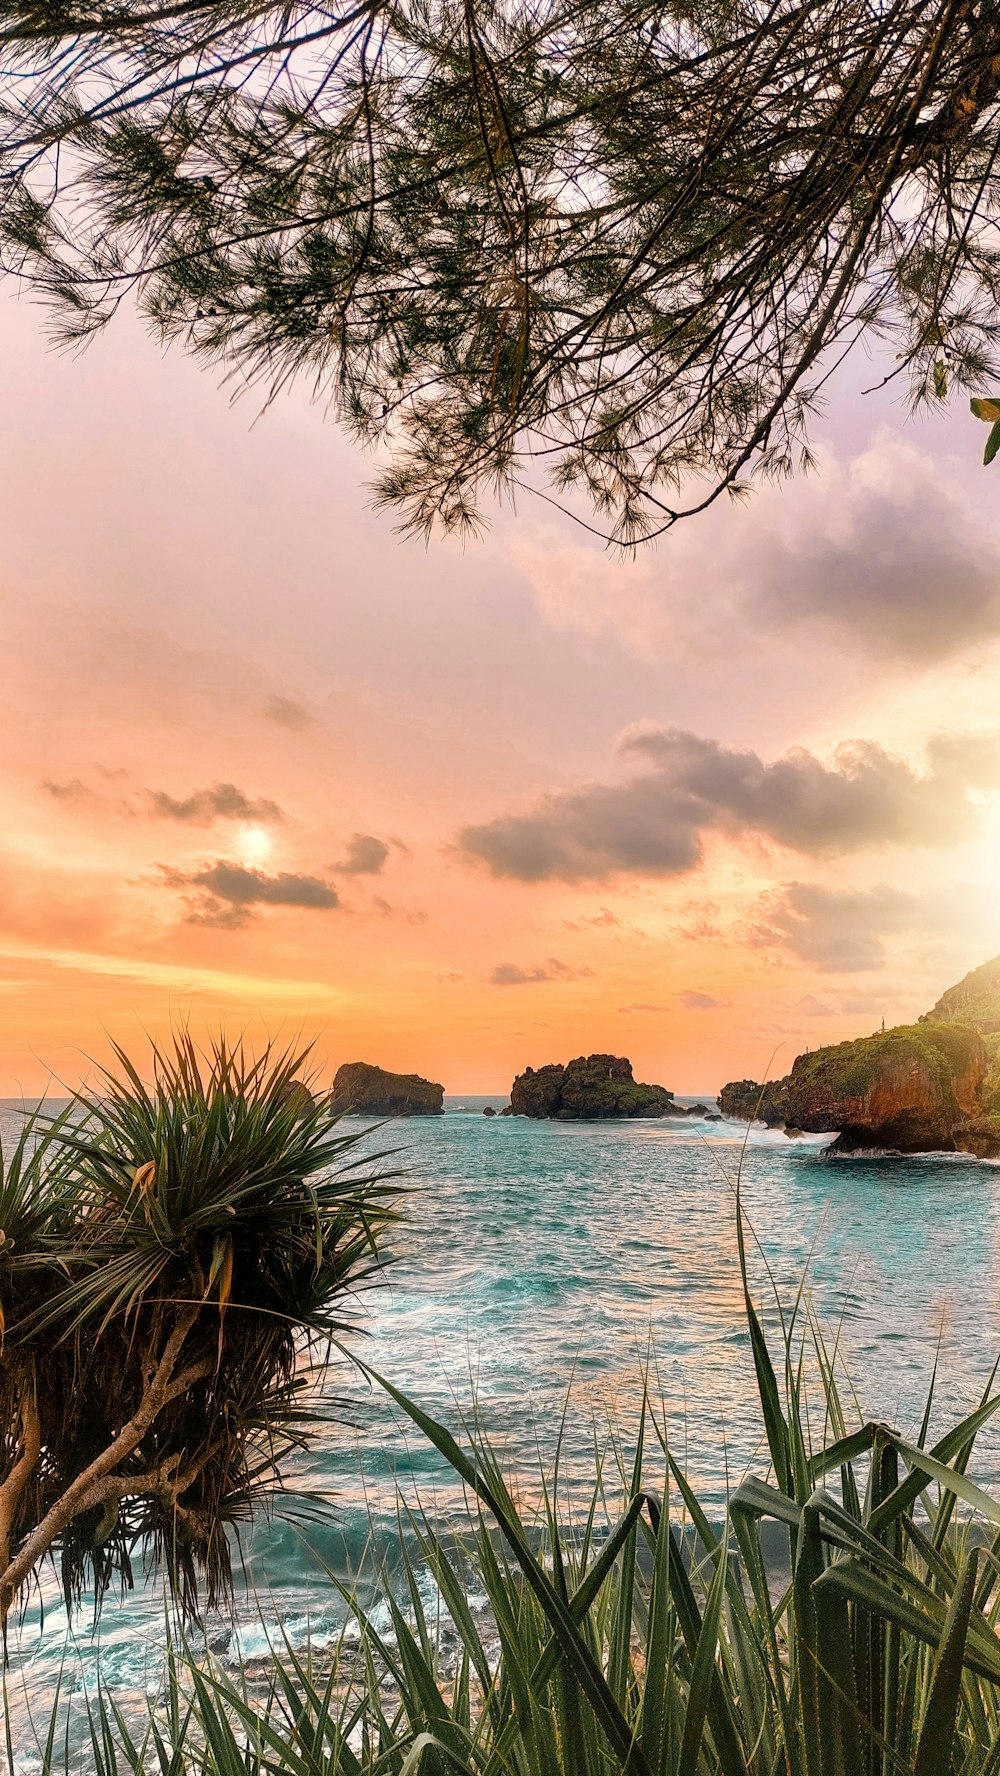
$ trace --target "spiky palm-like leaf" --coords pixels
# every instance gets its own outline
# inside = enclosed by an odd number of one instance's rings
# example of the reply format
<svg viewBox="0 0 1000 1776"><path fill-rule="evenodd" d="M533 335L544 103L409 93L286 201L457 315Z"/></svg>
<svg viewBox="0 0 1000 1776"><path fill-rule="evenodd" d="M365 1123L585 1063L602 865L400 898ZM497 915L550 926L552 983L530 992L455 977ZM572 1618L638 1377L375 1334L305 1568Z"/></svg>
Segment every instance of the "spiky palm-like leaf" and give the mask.
<svg viewBox="0 0 1000 1776"><path fill-rule="evenodd" d="M268 1050L258 1058L220 1039L204 1057L185 1033L168 1049L154 1048L148 1084L125 1054L50 1127L29 1124L5 1174L0 1199L10 1232L0 1249L0 1299L6 1324L0 1379L5 1464L0 1476L0 1602L5 1610L42 1557L57 1554L69 1603L92 1581L99 1597L116 1578L127 1586L136 1548L164 1563L187 1611L196 1610L201 1575L210 1603L227 1593L231 1576L227 1527L280 1487L283 1463L310 1433L311 1362L324 1363L334 1342L350 1327L350 1295L378 1265L377 1237L392 1212L393 1174L357 1148L362 1132L344 1134L327 1105L297 1084L305 1056Z"/></svg>

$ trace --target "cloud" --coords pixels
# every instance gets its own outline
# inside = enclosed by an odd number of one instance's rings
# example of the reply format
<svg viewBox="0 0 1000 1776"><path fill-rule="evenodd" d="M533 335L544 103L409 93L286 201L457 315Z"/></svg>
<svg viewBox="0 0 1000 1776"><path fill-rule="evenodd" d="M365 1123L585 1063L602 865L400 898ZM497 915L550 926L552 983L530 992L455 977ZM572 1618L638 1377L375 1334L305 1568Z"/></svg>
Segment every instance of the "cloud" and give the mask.
<svg viewBox="0 0 1000 1776"><path fill-rule="evenodd" d="M822 481L787 508L782 537L773 536L750 550L753 581L749 604L762 620L802 620L849 633L852 643L877 656L914 664L934 664L965 646L1000 634L1000 546L972 516L961 490L943 474L940 462L886 433L844 470L832 465Z"/></svg>
<svg viewBox="0 0 1000 1776"><path fill-rule="evenodd" d="M803 1015L810 1017L827 1018L838 1015L838 1008L834 1005L821 1000L812 994L806 994L799 999L796 1009Z"/></svg>
<svg viewBox="0 0 1000 1776"><path fill-rule="evenodd" d="M457 844L467 857L484 864L493 876L524 881L602 881L621 872L663 877L689 873L701 861L704 837L713 831L734 838L753 837L820 858L887 844L941 845L955 842L975 826L976 809L968 791L1000 783L1000 739L995 735L942 737L930 743L922 772L870 740L844 742L829 765L800 747L769 764L751 750L736 750L680 729L643 728L626 731L617 750L637 770L620 784L591 783L544 797L533 810L462 829Z"/></svg>
<svg viewBox="0 0 1000 1776"><path fill-rule="evenodd" d="M234 929L247 924L259 906L294 907L311 910L330 910L340 906L339 895L330 884L315 876L283 872L270 876L260 871L222 860L188 873L166 868L161 869L162 877L169 886L198 891L189 899L187 917L190 922Z"/></svg>
<svg viewBox="0 0 1000 1776"><path fill-rule="evenodd" d="M822 999L811 993L803 994L796 1003L795 1009L803 1016L825 1018L837 1016L877 1013L881 1015L885 1010L885 999L874 994L843 991L825 995Z"/></svg>
<svg viewBox="0 0 1000 1776"><path fill-rule="evenodd" d="M565 919L561 922L566 929L581 930L587 927L603 928L608 927L620 928L624 923L611 909L602 906L597 914L589 916L584 916L576 920Z"/></svg>
<svg viewBox="0 0 1000 1776"><path fill-rule="evenodd" d="M372 835L356 832L347 843L347 858L332 866L338 873L350 875L366 875L380 873L389 855L389 845L384 841Z"/></svg>
<svg viewBox="0 0 1000 1776"><path fill-rule="evenodd" d="M47 793L57 800L70 801L89 800L93 798L93 791L78 778L69 781L59 782L47 779L43 780L41 786Z"/></svg>
<svg viewBox="0 0 1000 1776"><path fill-rule="evenodd" d="M267 700L263 707L263 713L266 718L293 731L300 731L309 726L314 719L306 706L297 700L282 696L274 695Z"/></svg>
<svg viewBox="0 0 1000 1776"><path fill-rule="evenodd" d="M596 914L589 916L582 916L576 919L564 918L561 922L563 928L570 931L578 932L590 929L613 930L620 934L619 941L628 942L647 939L647 932L642 927L617 915L612 909L602 906Z"/></svg>
<svg viewBox="0 0 1000 1776"><path fill-rule="evenodd" d="M640 660L729 639L735 607L756 644L778 652L801 642L801 629L821 632L858 659L927 667L1000 636L1000 543L941 460L886 428L861 452L846 461L824 451L819 472L788 486L761 488L751 504L714 509L711 527L711 572L705 573L705 534L697 525L681 531L654 569L647 558L615 564L597 546L568 541L552 527L520 528L508 547L513 564L529 580L543 620L613 648L629 648Z"/></svg>
<svg viewBox="0 0 1000 1776"><path fill-rule="evenodd" d="M411 924L421 924L427 922L428 914L423 910L402 908L391 903L381 896L375 895L372 902L374 909L383 917L395 919Z"/></svg>
<svg viewBox="0 0 1000 1776"><path fill-rule="evenodd" d="M232 783L220 782L208 788L194 791L184 798L175 798L163 791L147 791L147 797L151 811L157 816L185 823L207 824L216 819L237 819L276 825L284 820L283 810L274 802L266 798L251 799Z"/></svg>
<svg viewBox="0 0 1000 1776"><path fill-rule="evenodd" d="M753 947L791 955L826 975L875 972L884 965L891 940L905 938L909 943L907 973L896 978L893 988L856 986L824 990L821 999L807 995L795 1009L806 1015L895 1015L900 1006L921 1010L922 981L939 982L931 997L997 946L997 900L994 880L969 882L954 881L911 892L884 883L863 889L830 887L812 882L790 881L763 895L743 930L743 941Z"/></svg>
<svg viewBox="0 0 1000 1776"><path fill-rule="evenodd" d="M659 1004L639 1002L634 1002L630 1004L619 1007L619 1012L624 1015L637 1013L644 1014L665 1014L669 1008Z"/></svg>
<svg viewBox="0 0 1000 1776"><path fill-rule="evenodd" d="M685 989L676 994L678 1001L685 1009L700 1012L709 1012L727 1008L731 1003L730 999L719 998L697 990Z"/></svg>
<svg viewBox="0 0 1000 1776"><path fill-rule="evenodd" d="M512 986L554 981L572 981L593 976L593 970L588 967L573 968L556 958L549 958L546 963L527 968L508 962L496 965L490 972L489 981L496 986Z"/></svg>
<svg viewBox="0 0 1000 1776"><path fill-rule="evenodd" d="M823 973L851 973L880 969L885 960L885 938L917 925L924 915L919 898L886 884L867 889L835 889L812 883L790 882L764 899L762 917L748 932L753 947L778 948L808 963Z"/></svg>

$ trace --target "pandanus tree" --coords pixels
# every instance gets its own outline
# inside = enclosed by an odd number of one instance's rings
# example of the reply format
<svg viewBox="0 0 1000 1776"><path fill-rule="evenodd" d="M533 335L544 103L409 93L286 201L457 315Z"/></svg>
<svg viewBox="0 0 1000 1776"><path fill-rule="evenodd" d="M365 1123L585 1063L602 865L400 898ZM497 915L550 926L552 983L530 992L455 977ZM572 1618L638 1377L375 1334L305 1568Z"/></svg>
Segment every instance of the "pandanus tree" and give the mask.
<svg viewBox="0 0 1000 1776"><path fill-rule="evenodd" d="M379 1263L377 1239L392 1213L391 1176L358 1150L359 1133L344 1134L325 1103L295 1085L303 1057L269 1051L257 1059L221 1040L203 1057L186 1034L168 1050L154 1049L148 1085L125 1055L52 1124L30 1119L4 1168L0 1199L0 1616L3 1620L47 1556L57 1563L69 1607L91 1586L98 1601L114 1582L129 1586L137 1553L162 1565L185 1613L227 1597L232 1581L230 1528L280 1491L287 1462L317 1424L315 1381L350 1324L353 1293Z"/></svg>
<svg viewBox="0 0 1000 1776"><path fill-rule="evenodd" d="M300 375L384 461L377 490L414 528L471 526L492 486L579 487L612 539L630 545L763 474L781 475L808 458L808 425L828 380L860 338L881 342L882 372L931 404L966 388L981 418L998 427L998 153L1000 146L1000 5L990 0L358 0L330 9L307 0L0 0L0 267L59 304L64 335L83 339L134 298L162 336L227 369L234 389L259 381L269 394Z"/></svg>

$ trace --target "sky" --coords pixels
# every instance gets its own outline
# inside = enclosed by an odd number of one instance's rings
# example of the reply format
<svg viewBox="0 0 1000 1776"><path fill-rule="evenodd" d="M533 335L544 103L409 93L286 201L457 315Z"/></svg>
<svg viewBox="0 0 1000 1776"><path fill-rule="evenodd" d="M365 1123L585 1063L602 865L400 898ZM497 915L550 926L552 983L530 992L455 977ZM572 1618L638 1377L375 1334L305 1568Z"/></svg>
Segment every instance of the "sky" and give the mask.
<svg viewBox="0 0 1000 1776"><path fill-rule="evenodd" d="M1000 950L1000 466L982 468L983 429L963 409L913 420L896 390L865 396L879 369L859 356L816 426L817 472L691 519L634 560L619 560L565 516L529 496L495 513L484 541L406 541L370 502L371 464L302 388L260 410L126 317L77 357L51 348L43 310L9 290L0 297L0 686L0 1095L74 1088L115 1040L137 1054L176 1025L311 1045L316 1079L358 1058L442 1081L449 1092L506 1091L516 1071L595 1050L629 1056L637 1076L682 1092L714 1092L726 1079L786 1072L797 1052L915 1017L968 969Z"/></svg>

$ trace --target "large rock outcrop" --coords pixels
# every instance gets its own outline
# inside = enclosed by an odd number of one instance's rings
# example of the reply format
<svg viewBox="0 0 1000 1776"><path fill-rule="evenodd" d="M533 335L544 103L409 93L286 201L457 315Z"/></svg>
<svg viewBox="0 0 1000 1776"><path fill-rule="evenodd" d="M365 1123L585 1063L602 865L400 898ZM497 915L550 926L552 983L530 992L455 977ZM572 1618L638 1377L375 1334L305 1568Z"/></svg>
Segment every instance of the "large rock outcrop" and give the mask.
<svg viewBox="0 0 1000 1776"><path fill-rule="evenodd" d="M414 1074L394 1073L364 1062L344 1063L338 1070L333 1082L332 1109L344 1114L361 1114L385 1118L416 1115L443 1115L444 1087Z"/></svg>
<svg viewBox="0 0 1000 1776"><path fill-rule="evenodd" d="M731 1082L723 1087L717 1101L723 1117L751 1122L759 1121L770 1127L782 1127L785 1122L784 1111L773 1097L773 1088L749 1079Z"/></svg>
<svg viewBox="0 0 1000 1776"><path fill-rule="evenodd" d="M316 1099L311 1089L304 1081L292 1078L286 1081L280 1092L280 1099L283 1104L291 1106L297 1118L305 1117L315 1109Z"/></svg>
<svg viewBox="0 0 1000 1776"><path fill-rule="evenodd" d="M990 1158L1000 1156L1000 961L1000 957L975 970L943 996L919 1022L800 1055L786 1077L761 1088L752 1081L736 1081L724 1087L718 1103L725 1114L746 1120L760 1117L774 1126L836 1135L830 1153L884 1150L904 1152L963 1151Z"/></svg>
<svg viewBox="0 0 1000 1776"><path fill-rule="evenodd" d="M674 1103L673 1094L661 1086L635 1082L630 1061L622 1057L598 1054L577 1058L564 1065L550 1064L537 1069L528 1068L515 1078L511 1090L510 1114L538 1119L587 1120L687 1115L687 1111Z"/></svg>
<svg viewBox="0 0 1000 1776"><path fill-rule="evenodd" d="M847 1152L873 1148L903 1153L956 1150L955 1127L979 1112L986 1069L985 1046L976 1032L959 1025L916 1025L906 1026L800 1056L774 1093L787 1123L807 1132L837 1134L832 1151Z"/></svg>

